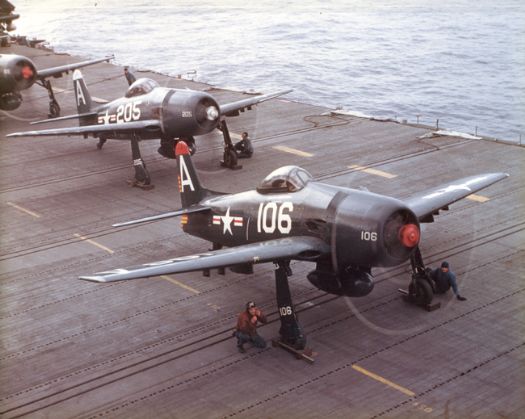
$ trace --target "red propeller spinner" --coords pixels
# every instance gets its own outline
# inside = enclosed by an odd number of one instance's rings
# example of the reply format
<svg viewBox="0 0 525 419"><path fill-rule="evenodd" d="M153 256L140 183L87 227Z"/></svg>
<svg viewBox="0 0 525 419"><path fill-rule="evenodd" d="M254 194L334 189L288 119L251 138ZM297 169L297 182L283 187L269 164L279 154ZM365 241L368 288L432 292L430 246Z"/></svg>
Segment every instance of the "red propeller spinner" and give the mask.
<svg viewBox="0 0 525 419"><path fill-rule="evenodd" d="M31 79L34 75L34 72L32 68L28 65L24 65L21 70L21 74L23 78L27 80Z"/></svg>
<svg viewBox="0 0 525 419"><path fill-rule="evenodd" d="M404 246L408 248L412 248L418 245L420 238L420 231L417 225L413 224L405 224L400 228L399 233L399 238L401 242Z"/></svg>

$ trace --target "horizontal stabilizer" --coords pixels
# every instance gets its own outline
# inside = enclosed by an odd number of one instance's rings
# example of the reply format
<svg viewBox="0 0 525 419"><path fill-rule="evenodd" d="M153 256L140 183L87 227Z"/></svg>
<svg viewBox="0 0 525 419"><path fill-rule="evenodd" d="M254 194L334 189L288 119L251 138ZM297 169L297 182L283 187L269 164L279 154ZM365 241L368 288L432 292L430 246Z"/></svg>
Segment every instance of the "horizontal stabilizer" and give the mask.
<svg viewBox="0 0 525 419"><path fill-rule="evenodd" d="M86 112L88 113L70 115L61 117L47 119L43 120L36 121L29 123L32 125L48 123L58 121L60 121L72 119L80 119L82 118L96 116L98 112Z"/></svg>
<svg viewBox="0 0 525 419"><path fill-rule="evenodd" d="M119 227L132 225L146 222L159 220L193 213L209 211L211 208L206 206L196 205L191 207L185 208L170 212L135 220L119 223L113 224L112 227Z"/></svg>

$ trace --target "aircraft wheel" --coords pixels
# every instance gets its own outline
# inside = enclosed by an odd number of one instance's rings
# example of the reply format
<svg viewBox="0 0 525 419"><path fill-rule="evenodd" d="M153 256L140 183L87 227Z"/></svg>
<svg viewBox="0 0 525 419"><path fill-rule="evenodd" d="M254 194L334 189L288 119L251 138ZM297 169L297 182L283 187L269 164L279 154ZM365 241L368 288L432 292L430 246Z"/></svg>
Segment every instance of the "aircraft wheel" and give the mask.
<svg viewBox="0 0 525 419"><path fill-rule="evenodd" d="M55 118L60 116L60 108L57 102L51 102L49 106L49 117L51 118Z"/></svg>
<svg viewBox="0 0 525 419"><path fill-rule="evenodd" d="M419 305L425 306L431 303L433 296L433 291L431 285L426 279L418 278L415 281L415 286L413 282L409 286L409 295L413 298L415 303Z"/></svg>
<svg viewBox="0 0 525 419"><path fill-rule="evenodd" d="M228 168L232 169L236 167L237 165L237 156L236 152L232 149L226 149L224 153L224 165Z"/></svg>

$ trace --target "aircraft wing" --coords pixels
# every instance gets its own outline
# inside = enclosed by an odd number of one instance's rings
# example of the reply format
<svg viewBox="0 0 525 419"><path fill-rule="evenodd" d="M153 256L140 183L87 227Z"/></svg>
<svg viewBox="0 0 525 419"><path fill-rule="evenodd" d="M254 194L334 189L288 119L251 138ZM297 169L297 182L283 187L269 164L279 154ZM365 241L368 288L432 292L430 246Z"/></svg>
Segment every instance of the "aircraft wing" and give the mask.
<svg viewBox="0 0 525 419"><path fill-rule="evenodd" d="M103 58L94 60L89 60L71 64L39 70L37 73L37 79L43 79L53 77L57 78L62 76L63 73L67 73L76 69L95 64L105 61L108 61L114 58L114 55Z"/></svg>
<svg viewBox="0 0 525 419"><path fill-rule="evenodd" d="M306 236L300 236L274 240L266 241L192 255L126 268L97 273L92 275L81 276L80 279L98 282L109 282L195 271L225 267L240 264L269 262L284 259L312 259L312 253L320 255L330 253L329 245L320 239Z"/></svg>
<svg viewBox="0 0 525 419"><path fill-rule="evenodd" d="M55 136L64 135L68 136L75 135L102 134L114 135L118 133L122 133L131 132L137 130L147 130L153 132L158 131L160 134L161 128L159 120L142 120L144 121L139 121L120 123L104 124L59 128L35 131L29 131L13 133L6 135L6 137L17 137L40 136Z"/></svg>
<svg viewBox="0 0 525 419"><path fill-rule="evenodd" d="M508 177L509 175L505 173L490 173L463 178L451 182L419 193L403 201L408 205L421 222L429 221L433 221L432 216L437 214L440 209L448 209L449 205L495 183Z"/></svg>
<svg viewBox="0 0 525 419"><path fill-rule="evenodd" d="M235 116L239 114L239 111L244 111L245 109L257 104L271 99L291 92L294 90L290 89L268 94L256 96L230 103L226 104L220 105L220 111L222 115L229 116Z"/></svg>

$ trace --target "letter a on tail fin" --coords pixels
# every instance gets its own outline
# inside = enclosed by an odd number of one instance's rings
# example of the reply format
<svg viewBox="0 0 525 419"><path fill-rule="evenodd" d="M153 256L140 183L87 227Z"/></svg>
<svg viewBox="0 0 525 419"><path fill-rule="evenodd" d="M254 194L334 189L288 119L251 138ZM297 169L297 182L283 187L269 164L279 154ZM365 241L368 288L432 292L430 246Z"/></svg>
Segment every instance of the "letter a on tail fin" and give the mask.
<svg viewBox="0 0 525 419"><path fill-rule="evenodd" d="M91 111L92 103L91 97L88 90L82 75L79 70L75 70L73 74L73 80L75 95L76 102L78 114L83 114Z"/></svg>
<svg viewBox="0 0 525 419"><path fill-rule="evenodd" d="M181 197L182 208L186 208L192 205L198 204L207 194L207 190L202 187L191 158L189 149L186 143L180 140L175 147L175 153L177 158L178 168L178 186Z"/></svg>

